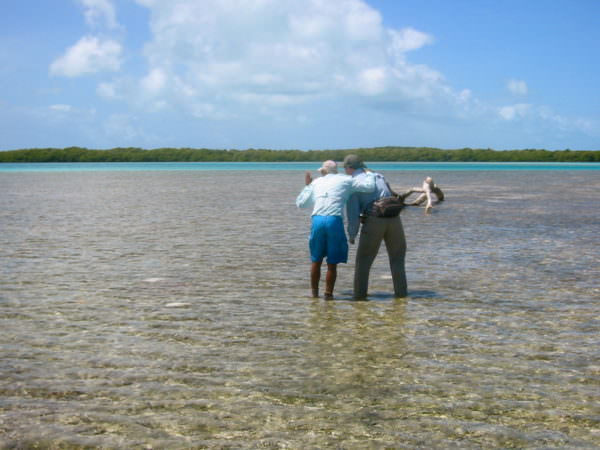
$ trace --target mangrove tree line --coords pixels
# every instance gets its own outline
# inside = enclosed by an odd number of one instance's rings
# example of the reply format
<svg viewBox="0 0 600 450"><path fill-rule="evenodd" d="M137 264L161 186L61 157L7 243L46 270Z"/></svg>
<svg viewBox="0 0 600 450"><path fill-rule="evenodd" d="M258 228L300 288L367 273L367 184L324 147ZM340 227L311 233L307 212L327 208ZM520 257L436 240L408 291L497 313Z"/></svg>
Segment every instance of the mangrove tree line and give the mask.
<svg viewBox="0 0 600 450"><path fill-rule="evenodd" d="M160 148L147 150L139 148L116 148L104 150L89 149L80 147L58 148L41 148L0 151L0 163L17 162L293 162L322 161L328 159L340 161L349 153L359 154L366 161L435 162L600 162L600 151L586 150L560 150L552 151L536 149L512 150L473 149L469 148L447 150L423 147L391 147L360 148L341 150L275 150L267 149L225 150L182 148Z"/></svg>

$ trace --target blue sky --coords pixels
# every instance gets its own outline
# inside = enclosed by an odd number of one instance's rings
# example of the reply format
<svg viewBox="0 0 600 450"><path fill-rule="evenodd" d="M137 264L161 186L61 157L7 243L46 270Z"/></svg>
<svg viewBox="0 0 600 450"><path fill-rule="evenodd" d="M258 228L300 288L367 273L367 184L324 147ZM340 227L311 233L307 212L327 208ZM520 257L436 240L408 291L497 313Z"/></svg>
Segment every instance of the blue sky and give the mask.
<svg viewBox="0 0 600 450"><path fill-rule="evenodd" d="M157 0L2 0L0 7L0 149L80 146L89 148L138 147L179 147L236 149L259 148L284 149L328 149L383 146L427 146L449 149L466 147L504 149L600 149L600 26L600 1L591 0Z"/></svg>

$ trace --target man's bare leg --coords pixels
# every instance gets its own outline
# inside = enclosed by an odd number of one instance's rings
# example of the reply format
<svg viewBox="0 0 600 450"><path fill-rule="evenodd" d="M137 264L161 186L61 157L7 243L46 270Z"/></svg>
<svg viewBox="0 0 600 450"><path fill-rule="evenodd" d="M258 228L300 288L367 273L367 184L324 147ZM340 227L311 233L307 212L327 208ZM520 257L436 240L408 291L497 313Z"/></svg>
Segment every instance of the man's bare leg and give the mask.
<svg viewBox="0 0 600 450"><path fill-rule="evenodd" d="M313 262L311 265L311 289L313 297L319 297L319 285L321 273L321 269L322 261L317 262Z"/></svg>
<svg viewBox="0 0 600 450"><path fill-rule="evenodd" d="M326 285L324 296L325 300L329 300L333 299L333 293L337 276L337 264L327 264Z"/></svg>

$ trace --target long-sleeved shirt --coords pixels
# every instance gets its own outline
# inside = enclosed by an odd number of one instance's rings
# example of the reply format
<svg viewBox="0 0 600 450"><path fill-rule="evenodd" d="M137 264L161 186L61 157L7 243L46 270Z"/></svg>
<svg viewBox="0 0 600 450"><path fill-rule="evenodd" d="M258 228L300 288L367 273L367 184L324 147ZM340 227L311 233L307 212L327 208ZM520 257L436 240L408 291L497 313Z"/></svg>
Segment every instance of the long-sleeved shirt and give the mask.
<svg viewBox="0 0 600 450"><path fill-rule="evenodd" d="M304 208L313 207L312 215L335 216L343 216L343 208L349 197L356 192L372 192L375 187L375 177L371 174L358 178L351 177L347 175L337 174L327 174L326 176L318 178L304 188L296 199L296 205L300 208Z"/></svg>
<svg viewBox="0 0 600 450"><path fill-rule="evenodd" d="M356 193L351 196L347 203L347 226L348 236L350 240L354 240L358 232L360 224L360 214L373 202L384 197L391 196L392 194L382 174L374 173L375 181L375 189L367 193ZM362 180L370 175L362 169L357 169L353 175L353 179Z"/></svg>

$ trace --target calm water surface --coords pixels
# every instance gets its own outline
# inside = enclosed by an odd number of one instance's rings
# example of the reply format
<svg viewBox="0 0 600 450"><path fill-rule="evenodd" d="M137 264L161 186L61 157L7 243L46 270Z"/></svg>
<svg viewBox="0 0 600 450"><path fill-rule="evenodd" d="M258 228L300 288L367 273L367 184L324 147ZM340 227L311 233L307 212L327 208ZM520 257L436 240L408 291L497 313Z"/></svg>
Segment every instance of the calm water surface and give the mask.
<svg viewBox="0 0 600 450"><path fill-rule="evenodd" d="M295 209L294 201L303 184L302 170L248 171L213 171L0 172L0 448L541 448L600 448L600 271L598 241L600 229L600 176L595 171L384 171L391 184L401 189L420 184L425 175L432 175L448 198L428 216L418 207L401 213L409 245L407 259L408 299L393 299L384 248L372 268L370 302L350 302L353 263L340 266L335 302L308 298L308 211Z"/></svg>

